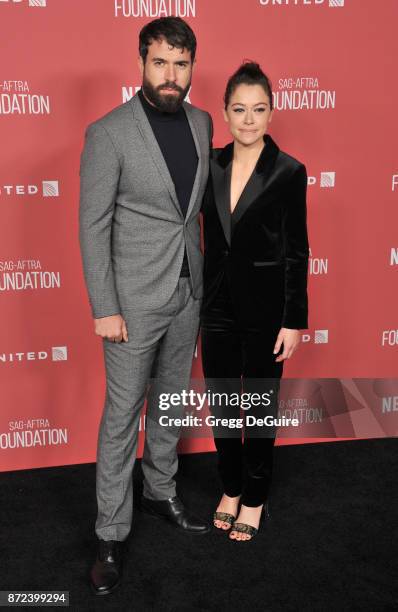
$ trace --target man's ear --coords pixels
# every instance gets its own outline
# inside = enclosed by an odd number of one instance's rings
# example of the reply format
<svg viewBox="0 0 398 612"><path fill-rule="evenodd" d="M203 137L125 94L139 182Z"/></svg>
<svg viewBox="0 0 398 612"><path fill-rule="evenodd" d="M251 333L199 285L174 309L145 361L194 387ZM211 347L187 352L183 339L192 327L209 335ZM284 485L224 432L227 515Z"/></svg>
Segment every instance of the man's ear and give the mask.
<svg viewBox="0 0 398 612"><path fill-rule="evenodd" d="M141 75L143 75L144 71L144 62L142 57L140 56L139 55L137 62L138 60L138 65Z"/></svg>

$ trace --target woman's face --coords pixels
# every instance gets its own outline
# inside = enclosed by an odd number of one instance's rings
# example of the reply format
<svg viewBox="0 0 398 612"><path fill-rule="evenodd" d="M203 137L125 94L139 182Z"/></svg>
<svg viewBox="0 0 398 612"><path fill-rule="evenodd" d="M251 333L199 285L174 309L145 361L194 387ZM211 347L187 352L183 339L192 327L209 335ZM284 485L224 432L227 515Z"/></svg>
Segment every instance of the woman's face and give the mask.
<svg viewBox="0 0 398 612"><path fill-rule="evenodd" d="M253 85L242 84L237 86L231 96L226 110L224 110L224 117L228 124L231 133L235 141L247 146L252 145L262 140L272 119L273 112L270 107L270 100L263 87L257 84Z"/></svg>

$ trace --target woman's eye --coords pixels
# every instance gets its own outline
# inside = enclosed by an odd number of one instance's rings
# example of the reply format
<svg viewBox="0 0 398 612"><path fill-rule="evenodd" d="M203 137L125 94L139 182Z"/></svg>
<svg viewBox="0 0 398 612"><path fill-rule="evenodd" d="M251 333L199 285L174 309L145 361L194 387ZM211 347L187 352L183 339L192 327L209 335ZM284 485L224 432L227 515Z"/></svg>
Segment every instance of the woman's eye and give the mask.
<svg viewBox="0 0 398 612"><path fill-rule="evenodd" d="M257 112L261 113L265 112L265 108L260 108L256 109Z"/></svg>
<svg viewBox="0 0 398 612"><path fill-rule="evenodd" d="M243 109L239 108L235 109L234 110L235 113L239 113L243 112Z"/></svg>

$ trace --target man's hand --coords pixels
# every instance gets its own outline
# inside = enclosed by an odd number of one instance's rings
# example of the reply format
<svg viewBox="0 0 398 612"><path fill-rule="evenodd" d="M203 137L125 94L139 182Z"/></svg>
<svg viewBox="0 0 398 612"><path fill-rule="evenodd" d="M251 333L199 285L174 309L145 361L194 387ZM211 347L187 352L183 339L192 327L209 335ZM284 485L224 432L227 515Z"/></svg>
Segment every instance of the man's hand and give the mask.
<svg viewBox="0 0 398 612"><path fill-rule="evenodd" d="M94 319L95 330L95 334L114 342L128 341L128 334L126 324L124 320L121 315L114 315L96 319Z"/></svg>
<svg viewBox="0 0 398 612"><path fill-rule="evenodd" d="M278 362L282 361L291 357L294 352L298 347L301 339L301 335L299 330L285 328L281 328L277 338L273 353L275 354L279 352L279 351L283 342L283 352L274 361Z"/></svg>

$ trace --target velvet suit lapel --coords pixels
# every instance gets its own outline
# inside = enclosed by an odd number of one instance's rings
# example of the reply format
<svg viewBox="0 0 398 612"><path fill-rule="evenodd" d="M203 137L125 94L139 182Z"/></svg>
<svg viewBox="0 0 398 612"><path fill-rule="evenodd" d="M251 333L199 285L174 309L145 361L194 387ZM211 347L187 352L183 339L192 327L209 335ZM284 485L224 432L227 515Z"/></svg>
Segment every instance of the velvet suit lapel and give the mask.
<svg viewBox="0 0 398 612"><path fill-rule="evenodd" d="M265 145L261 153L255 168L246 185L237 203L232 215L232 227L234 228L254 201L262 194L266 191L269 180L273 171L276 159L279 149L270 136L266 134L265 139Z"/></svg>
<svg viewBox="0 0 398 612"><path fill-rule="evenodd" d="M212 174L214 194L217 209L227 242L231 244L232 231L237 224L251 205L259 196L265 192L273 171L279 148L270 136L266 135L264 139L265 145L259 158L255 168L246 185L232 214L230 212L230 194L232 167L233 151L233 143L229 143L220 153L217 160L212 161Z"/></svg>
<svg viewBox="0 0 398 612"><path fill-rule="evenodd" d="M211 161L211 170L214 196L217 209L226 240L229 245L231 244L231 226L230 203L230 188L232 165L232 155L229 163L227 162L225 166L221 163L220 165L220 159ZM219 156L221 157L228 147L232 147L232 145L227 145ZM227 153L229 156L229 151Z"/></svg>

